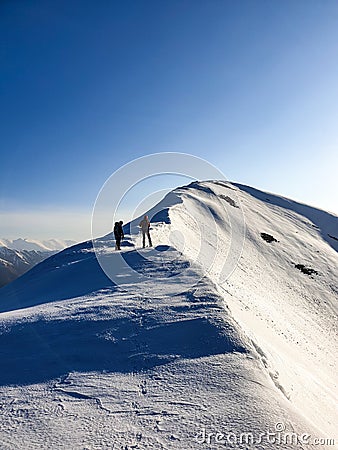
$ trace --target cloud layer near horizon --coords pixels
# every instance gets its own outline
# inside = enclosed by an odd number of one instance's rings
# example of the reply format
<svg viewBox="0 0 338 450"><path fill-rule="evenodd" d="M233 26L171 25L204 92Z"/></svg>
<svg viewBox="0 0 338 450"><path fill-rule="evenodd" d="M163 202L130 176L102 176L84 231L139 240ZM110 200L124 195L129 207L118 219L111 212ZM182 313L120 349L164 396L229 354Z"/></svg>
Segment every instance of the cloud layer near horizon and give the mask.
<svg viewBox="0 0 338 450"><path fill-rule="evenodd" d="M11 239L21 237L35 239L47 239L51 238L66 239L71 239L77 241L89 239L91 236L91 211L79 211L67 209L51 210L43 210L28 210L0 211L0 236Z"/></svg>

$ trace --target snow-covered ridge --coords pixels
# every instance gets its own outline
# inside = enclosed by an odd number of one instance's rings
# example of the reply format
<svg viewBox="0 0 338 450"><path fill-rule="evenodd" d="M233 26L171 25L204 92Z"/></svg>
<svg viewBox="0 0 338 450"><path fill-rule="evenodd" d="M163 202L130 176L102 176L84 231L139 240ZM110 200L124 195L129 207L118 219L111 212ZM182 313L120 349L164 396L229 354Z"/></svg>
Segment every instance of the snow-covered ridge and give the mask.
<svg viewBox="0 0 338 450"><path fill-rule="evenodd" d="M176 189L150 211L154 249L136 250L141 244L136 226L138 219L125 227L126 237L121 253L115 252L112 234L95 240L95 247L118 272L120 257L149 279L137 284L122 271L118 274L122 284L116 285L101 270L91 240L68 248L49 258L10 285L0 290L0 321L3 370L0 374L0 391L2 395L1 438L8 448L31 448L32 439L43 448L127 447L132 448L202 449L219 447L196 442L195 438L204 426L207 432L260 433L282 421L288 432L309 433L313 436L335 438L337 390L335 365L337 292L336 279L337 260L336 241L327 234L337 237L337 216L312 208L301 211L298 203L242 186L221 182L200 182ZM225 281L221 276L233 239L241 244L240 235L244 230L239 211L244 211L245 239L243 249L232 273ZM14 437L8 424L15 423L19 409L27 412L25 424ZM300 447L290 442L279 447L290 449ZM265 443L264 449L275 449L277 445ZM307 448L318 448L310 442Z"/></svg>
<svg viewBox="0 0 338 450"><path fill-rule="evenodd" d="M173 229L179 229L185 239L184 245L177 244L188 258L195 258L194 244L199 240L195 221L202 221L204 213L198 214L202 205L211 205L218 233L218 240L225 243L224 253L220 247L214 251L217 255L212 270L207 273L217 285L238 324L252 340L261 355L263 362L276 385L300 412L327 433L333 433L337 419L336 354L332 349L337 349L337 277L338 257L337 252L338 216L271 194L241 185L205 182L191 184L187 190L180 190L182 203L171 208L169 214ZM226 254L229 231L224 224L230 223L218 201L227 201L229 214L236 205L241 207L245 215L246 236L243 252L235 270L225 283L219 285L218 280ZM200 260L211 260L207 255L201 255ZM271 236L274 240L266 242L265 235Z"/></svg>

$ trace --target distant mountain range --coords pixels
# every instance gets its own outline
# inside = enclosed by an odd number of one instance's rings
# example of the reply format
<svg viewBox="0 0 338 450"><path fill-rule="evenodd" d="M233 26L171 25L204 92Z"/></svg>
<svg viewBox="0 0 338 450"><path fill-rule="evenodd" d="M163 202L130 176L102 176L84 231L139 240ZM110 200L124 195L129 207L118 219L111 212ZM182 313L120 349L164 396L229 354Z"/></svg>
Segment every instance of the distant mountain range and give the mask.
<svg viewBox="0 0 338 450"><path fill-rule="evenodd" d="M41 241L24 239L20 238L12 240L2 238L0 241L0 288L14 280L45 259L61 250L74 244L76 242L69 240L60 240L54 239Z"/></svg>
<svg viewBox="0 0 338 450"><path fill-rule="evenodd" d="M70 240L61 240L57 239L41 240L36 240L26 239L20 238L12 240L3 238L0 238L0 247L6 247L10 249L22 251L20 250L51 251L58 251L75 244L77 242Z"/></svg>

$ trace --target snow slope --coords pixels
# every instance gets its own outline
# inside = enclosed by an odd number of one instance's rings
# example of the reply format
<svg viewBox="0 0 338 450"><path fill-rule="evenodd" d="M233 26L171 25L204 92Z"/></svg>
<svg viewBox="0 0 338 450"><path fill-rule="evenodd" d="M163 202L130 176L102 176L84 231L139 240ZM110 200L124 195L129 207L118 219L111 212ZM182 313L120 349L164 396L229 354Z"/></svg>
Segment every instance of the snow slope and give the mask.
<svg viewBox="0 0 338 450"><path fill-rule="evenodd" d="M0 356L2 364L0 375L0 442L3 449L205 449L232 448L245 449L334 448L323 440L335 437L337 395L335 357L337 347L336 320L336 240L326 235L337 236L337 217L248 187L219 182L203 182L176 189L151 211L154 248L137 251L141 242L136 229L138 219L126 227L127 236L121 254L113 250L114 242L111 235L95 240L94 246L104 267L112 268L117 283L113 283L101 269L90 241L69 248L49 258L0 291ZM272 235L277 241L267 242L260 233ZM137 273L136 277L125 269L125 262ZM315 445L314 438L323 438L322 446ZM251 441L246 445L244 433L250 433ZM240 259L231 262L231 253ZM287 441L286 433L295 433ZM304 442L295 443L295 435ZM275 432L275 442L268 433Z"/></svg>
<svg viewBox="0 0 338 450"><path fill-rule="evenodd" d="M231 198L242 206L246 224L246 238L242 254L236 269L229 279L218 285L227 305L241 328L252 340L262 358L264 364L275 383L298 410L324 432L330 435L335 432L337 420L336 354L337 348L337 242L334 238L338 233L338 218L331 214L279 197L247 187L217 183L204 183L190 186L188 194L181 205L176 206L171 216L173 227L181 230L187 241L184 247L186 255L194 257L192 250L196 237L191 234L197 216L196 208L202 203L212 202L214 214L222 219L216 222L220 239L225 241L229 233L223 223L228 223L223 210L215 201L215 196L222 200L222 196ZM214 265L208 273L217 284L222 271L222 249L218 249ZM318 272L310 276L296 269L299 264ZM277 241L269 243L262 239L261 233L271 234ZM197 220L203 221L203 213ZM208 192L205 187L209 188L213 192Z"/></svg>

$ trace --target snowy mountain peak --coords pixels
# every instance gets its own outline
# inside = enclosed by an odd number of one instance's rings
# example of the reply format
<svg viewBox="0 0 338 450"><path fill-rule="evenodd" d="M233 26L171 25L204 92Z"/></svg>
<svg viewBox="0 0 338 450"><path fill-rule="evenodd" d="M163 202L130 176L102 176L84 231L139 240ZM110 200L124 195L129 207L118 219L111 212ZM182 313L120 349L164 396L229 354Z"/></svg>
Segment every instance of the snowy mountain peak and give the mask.
<svg viewBox="0 0 338 450"><path fill-rule="evenodd" d="M34 418L40 426L22 427L13 438L8 429L8 417L1 418L1 442L33 442L42 443L47 431L54 447L78 448L95 447L193 449L217 448L217 442L202 442L203 433L234 435L249 431L257 438L264 432L283 431L333 438L337 421L335 353L331 350L337 347L336 320L337 216L241 185L215 181L193 183L174 190L149 212L154 247L142 249L137 219L126 225L122 251L117 253L112 234L70 247L47 259L10 285L0 290L2 371L0 375L0 391L9 402L19 399L21 409L35 407ZM59 425L50 429L50 417L46 418L46 410ZM276 449L275 443L264 441L264 449ZM297 448L298 444L288 443L282 444L283 449ZM15 404L7 415L12 419L17 413ZM94 428L89 438L86 431L89 423ZM307 448L317 448L312 441L306 443ZM53 410L56 399L60 409Z"/></svg>

